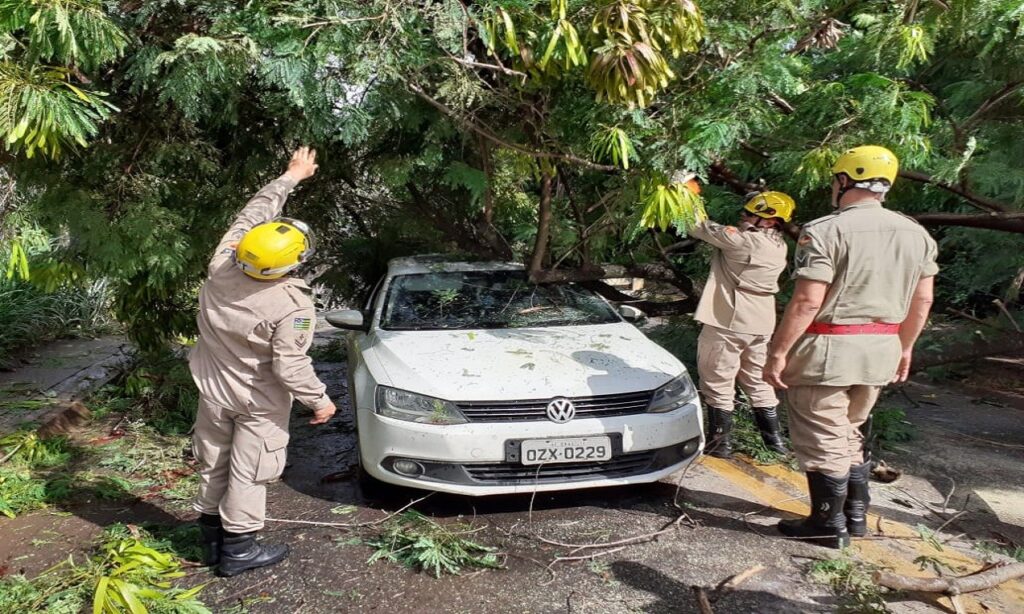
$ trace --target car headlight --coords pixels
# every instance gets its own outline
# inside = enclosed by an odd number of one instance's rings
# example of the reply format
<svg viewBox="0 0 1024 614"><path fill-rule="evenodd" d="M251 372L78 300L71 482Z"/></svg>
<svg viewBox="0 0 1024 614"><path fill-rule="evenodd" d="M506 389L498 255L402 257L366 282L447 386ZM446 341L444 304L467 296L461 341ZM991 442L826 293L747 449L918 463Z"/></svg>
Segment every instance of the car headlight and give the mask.
<svg viewBox="0 0 1024 614"><path fill-rule="evenodd" d="M674 410L694 400L697 396L697 392L691 379L685 372L655 391L647 410L650 413L662 413Z"/></svg>
<svg viewBox="0 0 1024 614"><path fill-rule="evenodd" d="M376 413L392 418L417 423L443 425L460 424L467 423L466 419L453 403L439 399L385 386L378 386L376 390Z"/></svg>

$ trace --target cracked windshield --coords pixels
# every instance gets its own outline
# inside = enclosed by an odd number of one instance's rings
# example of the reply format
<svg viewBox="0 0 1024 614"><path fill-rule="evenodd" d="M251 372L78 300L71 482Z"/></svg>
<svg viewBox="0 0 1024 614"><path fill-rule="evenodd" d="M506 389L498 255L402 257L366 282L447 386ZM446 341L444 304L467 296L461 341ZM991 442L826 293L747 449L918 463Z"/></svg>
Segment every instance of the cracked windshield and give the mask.
<svg viewBox="0 0 1024 614"><path fill-rule="evenodd" d="M382 327L389 330L408 330L541 327L548 326L598 324L618 322L619 318L612 308L596 294L577 286L542 286L529 283L525 271L474 271L418 274L395 277L391 283L382 319Z"/></svg>

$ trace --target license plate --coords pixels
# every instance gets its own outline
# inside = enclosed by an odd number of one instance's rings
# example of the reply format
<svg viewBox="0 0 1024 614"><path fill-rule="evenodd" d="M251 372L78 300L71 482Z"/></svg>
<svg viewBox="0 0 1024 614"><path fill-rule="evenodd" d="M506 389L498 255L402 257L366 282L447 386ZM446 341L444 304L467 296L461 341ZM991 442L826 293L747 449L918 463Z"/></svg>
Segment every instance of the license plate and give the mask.
<svg viewBox="0 0 1024 614"><path fill-rule="evenodd" d="M583 437L575 438L524 440L521 444L521 462L525 465L578 462L594 462L612 459L612 450L610 437Z"/></svg>

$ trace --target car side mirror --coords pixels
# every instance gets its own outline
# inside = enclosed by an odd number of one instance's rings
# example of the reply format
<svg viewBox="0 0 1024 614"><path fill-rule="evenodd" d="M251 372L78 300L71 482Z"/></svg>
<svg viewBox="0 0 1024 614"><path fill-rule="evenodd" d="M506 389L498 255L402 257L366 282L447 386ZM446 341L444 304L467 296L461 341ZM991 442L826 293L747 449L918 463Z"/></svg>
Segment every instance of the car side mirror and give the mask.
<svg viewBox="0 0 1024 614"><path fill-rule="evenodd" d="M638 322L646 318L646 314L639 309L631 305L625 304L619 306L618 311L621 316L627 321L632 322Z"/></svg>
<svg viewBox="0 0 1024 614"><path fill-rule="evenodd" d="M331 325L337 328L341 329L365 332L369 332L369 323L363 312L356 310L341 310L328 313L325 316L326 321Z"/></svg>

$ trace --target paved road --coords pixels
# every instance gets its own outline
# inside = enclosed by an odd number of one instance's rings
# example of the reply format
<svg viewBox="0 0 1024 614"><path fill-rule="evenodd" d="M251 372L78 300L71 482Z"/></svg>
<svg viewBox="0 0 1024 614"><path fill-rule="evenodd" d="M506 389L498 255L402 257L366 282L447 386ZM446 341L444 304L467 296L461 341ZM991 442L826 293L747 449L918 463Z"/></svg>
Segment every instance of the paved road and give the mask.
<svg viewBox="0 0 1024 614"><path fill-rule="evenodd" d="M261 590L271 602L249 604L250 612L329 612L358 611L425 612L698 612L692 586L710 588L758 564L766 568L734 590L715 595L717 612L832 612L838 605L825 587L807 581L804 570L814 560L833 556L835 552L777 537L772 526L778 518L805 511L802 477L786 469L707 458L684 474L648 487L604 489L548 495L527 496L480 499L435 495L415 507L443 522L465 521L482 528L476 538L503 551L508 569L437 579L383 562L366 565L372 549L352 538L374 534L372 529L350 530L272 522L266 538L291 541L296 553L284 566L222 582L208 589L207 597L223 606ZM273 518L328 522L360 522L378 520L408 500L400 495L389 501L368 501L354 484L355 448L351 416L343 411L328 427L312 428L296 415L289 465L282 482L271 486L269 504ZM979 554L963 537L937 551L920 540L915 524L938 526L945 520L924 510L929 503L943 504L945 483L909 475L893 485L876 488L883 518L871 520L877 536L856 543L857 557L911 575L924 575L912 561L925 554L970 571L980 568ZM685 513L683 521L655 540L627 547L591 562L548 563L568 550L540 540L582 544L607 542L657 532L677 521ZM1018 612L1024 610L1024 588L1017 584L964 601L968 612ZM949 612L949 602L931 598L902 600L892 605L896 612ZM320 365L334 396L344 396L344 364ZM989 514L1005 536L1022 536L1016 519ZM949 445L928 431L913 449L931 451ZM356 505L358 513L340 517L329 510L340 505ZM930 406L932 414L954 412L958 408ZM1020 426L1003 436L1021 443ZM1024 487L1019 482L1005 489L1020 497ZM973 528L982 533L990 527L979 520ZM1020 469L1019 457L1002 464ZM971 492L965 479L960 497ZM952 523L943 534L954 535ZM959 509L957 496L950 506Z"/></svg>
<svg viewBox="0 0 1024 614"><path fill-rule="evenodd" d="M706 459L685 473L651 486L481 499L435 495L415 507L443 523L466 522L481 529L474 538L501 550L506 569L437 579L385 562L366 564L373 550L362 542L376 533L375 526L354 530L272 521L264 537L291 542L294 556L280 566L210 583L203 597L216 611L281 612L698 612L693 585L710 590L716 612L833 612L839 605L827 588L807 580L805 570L812 561L835 556L835 552L778 537L772 527L779 517L806 512L802 477L781 467ZM904 405L920 437L885 456L907 473L892 485L875 485L876 510L883 515L872 519L873 538L857 541L855 552L860 559L910 575L926 575L912 561L925 554L966 573L982 565L973 539L1024 542L1024 486L1019 477L1024 457L1024 426L1021 412L921 384L908 387L909 400L896 394L884 403ZM273 518L311 522L375 522L409 501L409 492L378 501L365 496L355 483L355 441L351 417L344 408L328 426L306 426L304 409L296 411L288 468L282 481L270 486L269 509ZM182 513L145 502L130 504L94 504L61 516L40 512L9 521L0 518L0 568L34 574L88 544L102 525L116 520L174 522ZM1024 612L1024 588L1015 583L965 599L967 612ZM570 550L548 542L574 544L605 543L663 531L660 536L606 554L593 561L550 563ZM913 594L893 601L893 612L952 612L948 601ZM345 364L319 364L333 396L345 402ZM765 568L732 591L714 592L720 582L760 564ZM914 526L944 527L939 539L948 541L940 552L923 542ZM334 515L332 507L355 505L354 514ZM215 580L202 571L192 581ZM947 519L961 510L966 512L947 524Z"/></svg>

